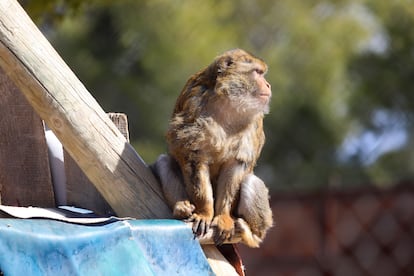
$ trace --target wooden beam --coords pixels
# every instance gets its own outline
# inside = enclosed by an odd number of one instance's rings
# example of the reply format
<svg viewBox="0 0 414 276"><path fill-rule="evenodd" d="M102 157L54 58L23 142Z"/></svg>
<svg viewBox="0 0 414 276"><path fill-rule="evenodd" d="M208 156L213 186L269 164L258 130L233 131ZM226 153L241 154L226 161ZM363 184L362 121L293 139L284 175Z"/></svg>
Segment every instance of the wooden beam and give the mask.
<svg viewBox="0 0 414 276"><path fill-rule="evenodd" d="M91 210L96 214L105 215L112 215L115 213L93 184L89 180L76 163L65 150L64 153L64 163L66 179L66 204L73 206L77 206ZM117 113L108 113L109 117L111 120L121 132L129 143L129 136L127 116L125 114Z"/></svg>
<svg viewBox="0 0 414 276"><path fill-rule="evenodd" d="M3 69L15 83L39 115L53 131L76 162L119 216L128 216L138 218L171 218L171 213L164 201L160 187L149 169L143 161L111 121L103 110L53 48L18 3L14 0L0 0L0 65Z"/></svg>

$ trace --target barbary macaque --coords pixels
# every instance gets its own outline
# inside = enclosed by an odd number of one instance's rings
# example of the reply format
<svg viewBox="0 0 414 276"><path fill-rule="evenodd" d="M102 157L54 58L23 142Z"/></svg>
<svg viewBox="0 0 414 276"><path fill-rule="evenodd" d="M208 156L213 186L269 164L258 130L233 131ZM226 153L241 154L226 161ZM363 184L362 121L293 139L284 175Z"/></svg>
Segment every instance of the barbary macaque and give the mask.
<svg viewBox="0 0 414 276"><path fill-rule="evenodd" d="M264 77L267 71L267 65L260 59L240 49L234 49L226 52L216 58L211 65L190 77L178 98L170 121L166 137L169 151L167 155L161 155L152 168L160 180L165 198L173 211L174 217L192 222L194 233L198 236L204 235L210 227L214 229L214 243L221 244L235 235L240 235L244 243L252 247L258 247L273 222L269 199L268 190L262 180L253 174L253 170L264 143L263 120L264 114L268 113L271 94L271 87Z"/></svg>

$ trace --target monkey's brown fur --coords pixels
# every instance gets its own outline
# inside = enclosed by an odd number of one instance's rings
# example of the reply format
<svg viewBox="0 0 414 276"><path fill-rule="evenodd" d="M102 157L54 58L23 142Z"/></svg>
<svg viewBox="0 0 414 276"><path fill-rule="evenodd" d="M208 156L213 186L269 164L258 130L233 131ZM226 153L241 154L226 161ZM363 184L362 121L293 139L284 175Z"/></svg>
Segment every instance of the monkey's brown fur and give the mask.
<svg viewBox="0 0 414 276"><path fill-rule="evenodd" d="M215 59L211 65L192 76L187 82L177 100L166 136L169 149L169 156L162 156L157 162L155 166L163 187L164 195L174 211L175 217L193 222L193 231L198 235L203 235L210 226L215 228L215 241L218 245L236 233L241 234L245 243L256 248L264 237L267 230L273 223L268 197L268 190L262 181L252 173L264 143L263 116L267 113L271 94L270 86L264 78L268 66L263 61L240 49L226 52Z"/></svg>

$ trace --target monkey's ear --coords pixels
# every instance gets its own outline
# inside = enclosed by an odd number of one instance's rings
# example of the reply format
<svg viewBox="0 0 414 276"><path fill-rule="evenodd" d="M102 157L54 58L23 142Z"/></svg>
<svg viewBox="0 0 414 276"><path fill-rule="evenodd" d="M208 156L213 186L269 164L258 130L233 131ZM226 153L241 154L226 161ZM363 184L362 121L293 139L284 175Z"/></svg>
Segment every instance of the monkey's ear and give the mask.
<svg viewBox="0 0 414 276"><path fill-rule="evenodd" d="M222 74L222 73L227 71L228 68L232 66L234 62L232 57L230 56L229 56L221 58L222 59L217 62L217 74Z"/></svg>

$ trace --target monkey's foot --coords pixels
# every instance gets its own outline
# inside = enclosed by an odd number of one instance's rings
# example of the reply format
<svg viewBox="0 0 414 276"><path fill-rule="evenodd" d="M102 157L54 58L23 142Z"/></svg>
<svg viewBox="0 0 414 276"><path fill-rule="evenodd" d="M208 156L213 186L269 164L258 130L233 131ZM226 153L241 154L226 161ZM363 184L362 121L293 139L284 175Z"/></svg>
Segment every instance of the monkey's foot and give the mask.
<svg viewBox="0 0 414 276"><path fill-rule="evenodd" d="M247 222L243 219L238 217L235 221L235 235L241 236L242 240L242 242L250 247L255 248L259 247L259 245L262 241L262 239L251 231L250 227Z"/></svg>
<svg viewBox="0 0 414 276"><path fill-rule="evenodd" d="M183 200L185 201L177 201L174 207L173 214L174 218L181 219L187 219L191 217L195 208L196 207L187 200Z"/></svg>
<svg viewBox="0 0 414 276"><path fill-rule="evenodd" d="M193 213L190 218L189 217L186 221L194 223L192 228L193 232L197 237L205 235L210 227L211 222L212 220L212 216L208 215Z"/></svg>
<svg viewBox="0 0 414 276"><path fill-rule="evenodd" d="M226 214L223 214L216 216L213 221L213 224L216 229L214 236L214 241L216 245L220 245L224 243L225 241L230 239L235 233L234 221L231 217L231 216Z"/></svg>

